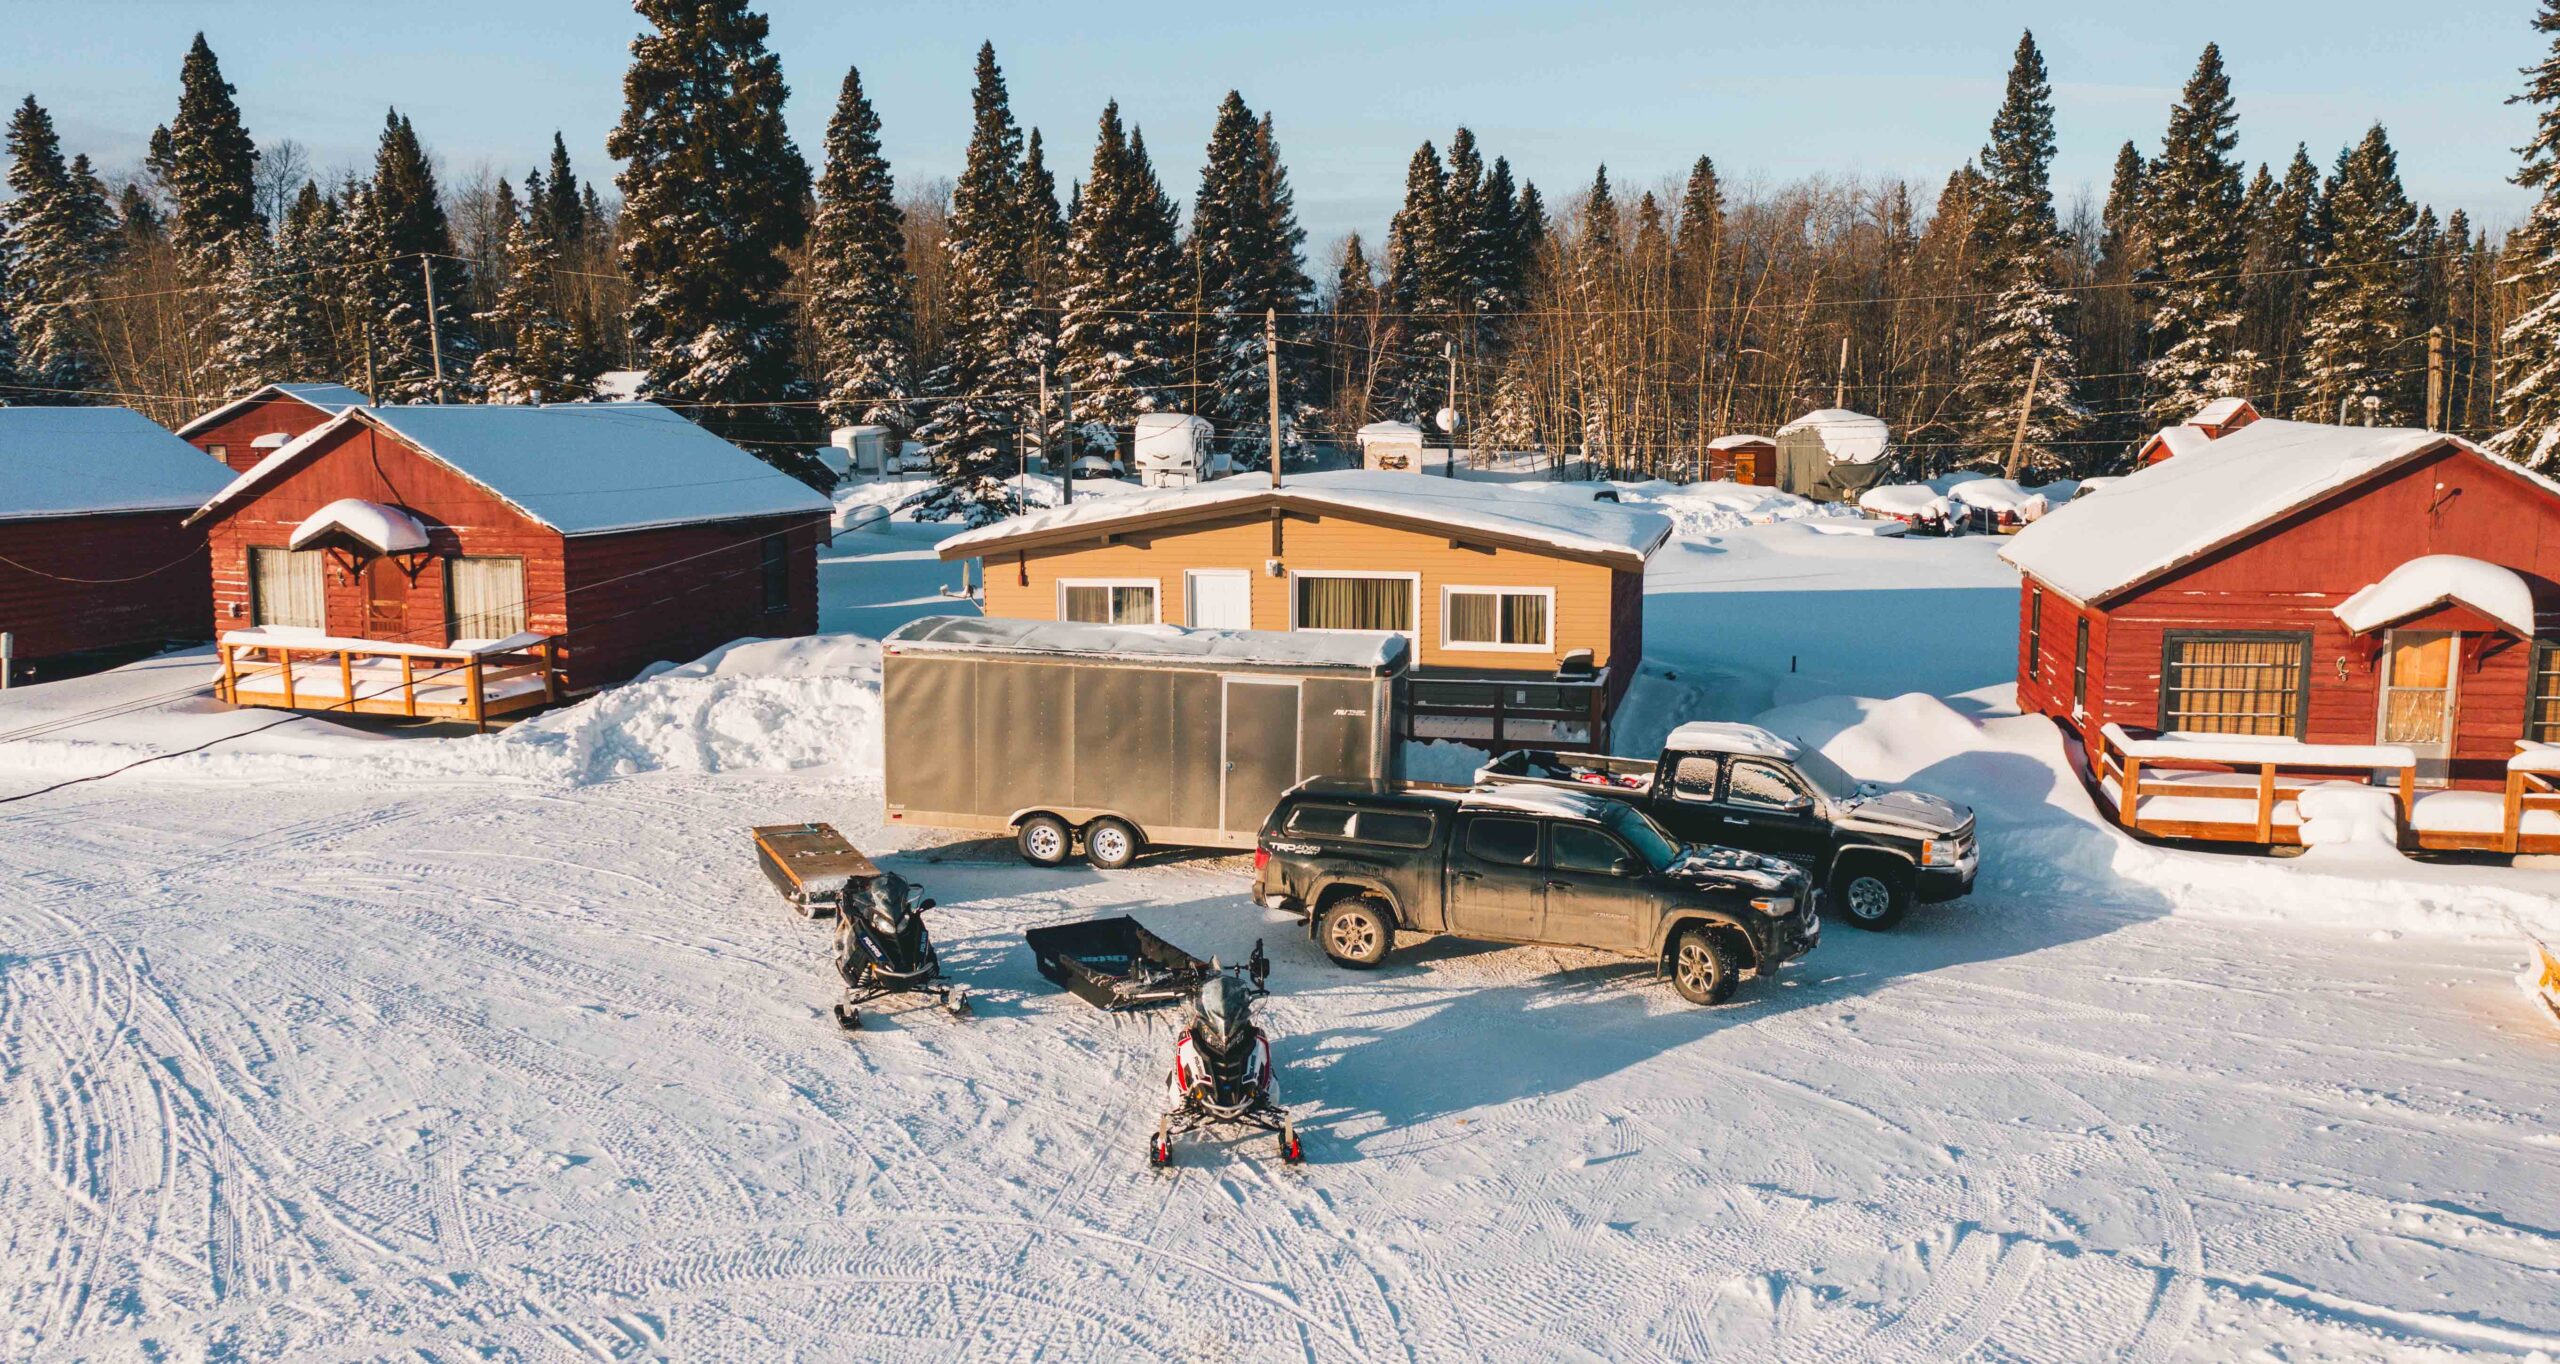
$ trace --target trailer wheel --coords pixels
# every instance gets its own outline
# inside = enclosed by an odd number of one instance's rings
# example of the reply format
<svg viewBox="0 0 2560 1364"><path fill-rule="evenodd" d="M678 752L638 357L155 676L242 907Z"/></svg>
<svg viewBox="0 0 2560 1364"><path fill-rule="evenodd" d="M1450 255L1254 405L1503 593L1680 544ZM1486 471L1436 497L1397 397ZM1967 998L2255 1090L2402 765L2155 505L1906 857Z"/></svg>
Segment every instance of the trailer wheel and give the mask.
<svg viewBox="0 0 2560 1364"><path fill-rule="evenodd" d="M1318 917L1316 937L1325 953L1338 964L1357 969L1372 969L1382 963L1392 946L1394 934L1392 913L1375 897L1346 895L1331 902Z"/></svg>
<svg viewBox="0 0 2560 1364"><path fill-rule="evenodd" d="M1098 868L1115 870L1127 867L1136 860L1143 846L1141 838L1133 827L1120 819L1104 817L1085 827L1084 836L1087 862Z"/></svg>
<svg viewBox="0 0 2560 1364"><path fill-rule="evenodd" d="M1035 815L1022 823L1017 830L1017 848L1024 860L1036 866L1053 867L1060 865L1067 859L1072 847L1071 835L1065 823L1052 815Z"/></svg>
<svg viewBox="0 0 2560 1364"><path fill-rule="evenodd" d="M1738 973L1728 952L1714 932L1704 926L1692 925L1679 932L1671 952L1671 972L1674 989L1683 999L1695 1005L1712 1006L1725 1002L1735 989Z"/></svg>

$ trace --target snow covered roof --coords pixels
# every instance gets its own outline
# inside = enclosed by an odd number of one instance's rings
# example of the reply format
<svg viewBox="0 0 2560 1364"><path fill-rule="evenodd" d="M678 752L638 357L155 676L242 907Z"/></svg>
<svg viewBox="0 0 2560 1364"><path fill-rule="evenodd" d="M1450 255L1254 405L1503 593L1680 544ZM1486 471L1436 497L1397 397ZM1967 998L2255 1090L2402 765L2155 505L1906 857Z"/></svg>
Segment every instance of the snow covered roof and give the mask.
<svg viewBox="0 0 2560 1364"><path fill-rule="evenodd" d="M355 408L270 455L217 493L197 515L208 514L255 488L348 423L363 421L390 431L561 534L574 536L773 515L829 515L833 505L825 496L664 407L651 403L575 403L536 406L499 404L403 405Z"/></svg>
<svg viewBox="0 0 2560 1364"><path fill-rule="evenodd" d="M1755 725L1734 722L1690 721L1676 726L1664 740L1664 752L1712 752L1791 759L1800 751L1793 742Z"/></svg>
<svg viewBox="0 0 2560 1364"><path fill-rule="evenodd" d="M2244 397L2225 397L2214 400L2198 410L2189 420L2190 424L2198 426L2224 426L2244 410L2251 410L2251 403Z"/></svg>
<svg viewBox="0 0 2560 1364"><path fill-rule="evenodd" d="M2045 514L2049 500L2040 492L2032 491L2007 478L1979 477L1957 482L1949 488L1946 496L1969 507L2014 514L2022 520L2033 520Z"/></svg>
<svg viewBox="0 0 2560 1364"><path fill-rule="evenodd" d="M2212 443L2214 437L2196 424L2181 424L2161 428L2152 439L2165 448L2167 456L2174 457L2192 454Z"/></svg>
<svg viewBox="0 0 2560 1364"><path fill-rule="evenodd" d="M2560 487L2453 436L2418 429L2349 427L2261 418L2190 456L2159 461L2109 486L2104 495L2065 504L2022 530L2000 553L2005 561L2076 601L2093 603L2187 564L2278 518L2348 486L2447 445L2458 446L2560 495Z"/></svg>
<svg viewBox="0 0 2560 1364"><path fill-rule="evenodd" d="M1774 437L1763 435L1738 433L1717 437L1709 442L1707 448L1711 450L1721 450L1737 448L1748 445L1774 445Z"/></svg>
<svg viewBox="0 0 2560 1364"><path fill-rule="evenodd" d="M350 498L340 499L320 508L298 525L289 537L288 548L299 550L331 534L343 534L381 554L415 553L429 547L426 527L405 509L376 502Z"/></svg>
<svg viewBox="0 0 2560 1364"><path fill-rule="evenodd" d="M1782 426L1776 434L1780 437L1805 429L1817 432L1825 448L1836 461L1867 465L1883 458L1890 446L1889 428L1882 419L1850 410L1834 408L1812 411Z"/></svg>
<svg viewBox="0 0 2560 1364"><path fill-rule="evenodd" d="M2364 587L2333 608L2333 612L2354 634L2365 634L2430 611L2448 603L2459 603L2499 623L2518 636L2529 640L2535 635L2535 611L2532 590L2522 576L2508 568L2466 556L2442 554L2418 557L2397 566L2376 583Z"/></svg>
<svg viewBox="0 0 2560 1364"><path fill-rule="evenodd" d="M1422 429L1414 424L1400 421L1381 421L1368 424L1358 429L1357 438L1364 442L1375 439L1411 439L1419 442L1423 436Z"/></svg>
<svg viewBox="0 0 2560 1364"><path fill-rule="evenodd" d="M890 653L906 649L1080 656L1104 660L1190 662L1311 668L1355 668L1367 671L1391 670L1408 658L1410 647L1404 636L1313 632L1190 629L1176 626L1115 626L1054 621L952 616L921 618L898 628L883 639Z"/></svg>
<svg viewBox="0 0 2560 1364"><path fill-rule="evenodd" d="M328 414L335 415L350 407L363 405L370 400L362 393L340 384L295 382L291 383L269 383L223 406L190 421L178 429L177 435L185 437L226 418L255 402L274 396L290 397Z"/></svg>
<svg viewBox="0 0 2560 1364"><path fill-rule="evenodd" d="M229 479L227 467L132 409L100 407L0 407L0 521L85 514L190 510Z"/></svg>
<svg viewBox="0 0 2560 1364"><path fill-rule="evenodd" d="M1192 414L1168 412L1139 413L1134 422L1134 430L1141 438L1152 432L1187 429L1209 429L1211 425L1206 418Z"/></svg>
<svg viewBox="0 0 2560 1364"><path fill-rule="evenodd" d="M1261 479L1231 479L1078 502L1023 515L946 538L936 546L943 559L973 557L1018 541L1084 539L1133 522L1164 523L1278 507L1384 523L1428 526L1438 533L1470 535L1573 557L1586 557L1631 567L1646 560L1670 535L1673 523L1661 515L1616 504L1591 501L1586 493L1551 483L1513 485L1437 478L1419 479L1408 473L1355 470L1295 476L1275 489Z"/></svg>
<svg viewBox="0 0 2560 1364"><path fill-rule="evenodd" d="M600 373L595 381L594 392L597 398L613 401L630 401L638 398L649 377L646 370L613 370Z"/></svg>

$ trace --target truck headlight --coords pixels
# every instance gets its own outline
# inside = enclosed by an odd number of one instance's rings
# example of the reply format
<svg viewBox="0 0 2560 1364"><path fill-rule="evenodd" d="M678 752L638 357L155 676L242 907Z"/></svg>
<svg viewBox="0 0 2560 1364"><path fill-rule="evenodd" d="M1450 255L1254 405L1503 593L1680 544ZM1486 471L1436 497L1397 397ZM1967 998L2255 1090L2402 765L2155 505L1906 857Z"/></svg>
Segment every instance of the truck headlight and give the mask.
<svg viewBox="0 0 2560 1364"><path fill-rule="evenodd" d="M1786 896L1756 897L1749 902L1753 909L1771 917L1785 917L1794 913L1796 905L1794 898Z"/></svg>
<svg viewBox="0 0 2560 1364"><path fill-rule="evenodd" d="M1958 866L1967 848L1966 843L1960 840L1935 839L1923 841L1921 863L1927 867L1950 868Z"/></svg>

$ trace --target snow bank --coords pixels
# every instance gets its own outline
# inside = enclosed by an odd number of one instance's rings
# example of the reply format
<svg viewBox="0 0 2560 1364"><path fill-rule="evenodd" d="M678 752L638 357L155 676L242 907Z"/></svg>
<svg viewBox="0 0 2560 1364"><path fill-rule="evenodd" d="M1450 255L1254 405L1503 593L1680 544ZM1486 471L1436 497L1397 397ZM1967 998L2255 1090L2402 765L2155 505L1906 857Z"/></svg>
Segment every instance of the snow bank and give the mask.
<svg viewBox="0 0 2560 1364"><path fill-rule="evenodd" d="M2050 500L2041 491L2032 491L2008 478L1974 477L1956 482L1947 489L1947 496L1953 501L1969 507L2012 516L2023 523L2042 518L2050 508Z"/></svg>
<svg viewBox="0 0 2560 1364"><path fill-rule="evenodd" d="M1472 786L1477 772L1489 758L1484 750L1448 740L1408 741L1403 743L1399 752L1403 780Z"/></svg>
<svg viewBox="0 0 2560 1364"><path fill-rule="evenodd" d="M2326 782L2304 789L2295 802L2301 816L2300 835L2310 858L2320 862L2404 862L2398 847L2399 817L2396 799L2391 792L2362 783Z"/></svg>
<svg viewBox="0 0 2560 1364"><path fill-rule="evenodd" d="M2525 640L2535 635L2536 616L2531 588L2515 570L2467 556L2437 553L2412 559L2391 570L2380 580L2359 590L2333 608L2333 613L2352 633L2365 634L2444 605L2456 602L2495 620Z"/></svg>
<svg viewBox="0 0 2560 1364"><path fill-rule="evenodd" d="M1869 513L1905 519L1924 519L1943 522L1951 515L1948 499L1936 490L1924 484L1885 484L1868 489L1858 497L1858 506Z"/></svg>
<svg viewBox="0 0 2560 1364"><path fill-rule="evenodd" d="M1694 538L1753 526L1820 518L1843 518L1855 515L1849 509L1817 503L1770 487L1715 480L1687 484L1650 480L1616 484L1623 505L1655 512L1671 519L1676 536Z"/></svg>

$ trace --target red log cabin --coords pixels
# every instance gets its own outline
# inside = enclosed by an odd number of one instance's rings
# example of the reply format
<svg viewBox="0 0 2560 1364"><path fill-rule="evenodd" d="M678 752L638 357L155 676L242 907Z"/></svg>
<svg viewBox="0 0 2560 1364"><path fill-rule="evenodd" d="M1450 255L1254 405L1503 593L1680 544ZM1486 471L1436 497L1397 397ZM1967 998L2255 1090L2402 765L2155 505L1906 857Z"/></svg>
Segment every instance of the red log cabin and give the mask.
<svg viewBox="0 0 2560 1364"><path fill-rule="evenodd" d="M2560 676L2560 485L2454 437L2432 432L2256 420L2194 451L2153 464L2026 527L2002 554L2022 575L2018 704L2066 722L2084 744L2092 779L2121 823L2174 836L2274 843L2298 841L2298 790L2319 780L2385 781L2396 788L2407 842L2517 852L2560 848Z"/></svg>
<svg viewBox="0 0 2560 1364"><path fill-rule="evenodd" d="M2163 428L2147 440L2138 452L2137 463L2146 466L2177 455L2192 453L2215 440L2244 428L2260 419L2260 414L2246 398L2226 397L2209 403L2183 424Z"/></svg>
<svg viewBox="0 0 2560 1364"><path fill-rule="evenodd" d="M1776 481L1776 443L1773 437L1753 434L1731 434L1709 441L1704 477L1710 480L1722 480L1755 485L1774 485Z"/></svg>
<svg viewBox="0 0 2560 1364"><path fill-rule="evenodd" d="M130 409L93 407L0 407L0 633L8 634L16 662L42 674L83 659L210 636L204 532L186 525L188 514L227 480L225 468Z"/></svg>
<svg viewBox="0 0 2560 1364"><path fill-rule="evenodd" d="M812 489L661 406L644 402L547 405L357 406L270 454L214 497L192 519L208 528L222 670L217 694L234 704L401 715L477 722L625 680L656 660L687 660L740 637L808 635L817 626L816 550L827 534L831 503Z"/></svg>
<svg viewBox="0 0 2560 1364"><path fill-rule="evenodd" d="M239 472L247 472L275 450L333 419L348 408L369 402L363 393L334 383L271 383L180 426L176 435Z"/></svg>

